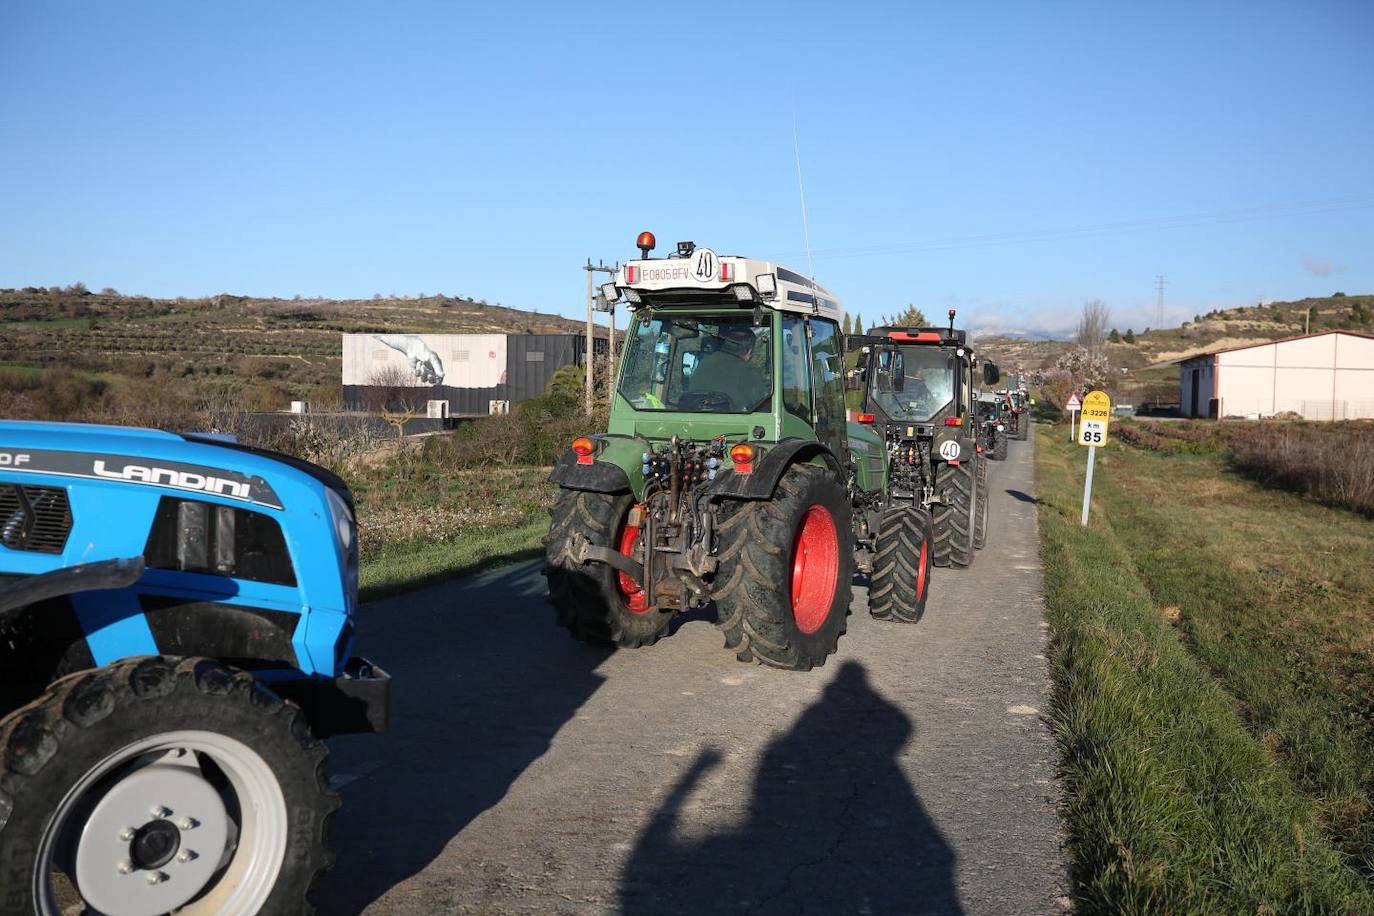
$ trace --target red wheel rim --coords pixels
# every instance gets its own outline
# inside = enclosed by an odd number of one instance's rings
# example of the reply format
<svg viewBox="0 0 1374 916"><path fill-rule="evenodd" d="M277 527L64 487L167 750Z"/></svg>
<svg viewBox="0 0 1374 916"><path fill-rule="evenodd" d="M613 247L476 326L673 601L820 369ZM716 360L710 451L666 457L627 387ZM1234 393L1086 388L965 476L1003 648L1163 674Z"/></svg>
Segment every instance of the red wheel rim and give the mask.
<svg viewBox="0 0 1374 916"><path fill-rule="evenodd" d="M820 505L814 505L807 510L797 534L793 549L791 601L794 620L801 631L808 634L816 632L826 620L834 602L839 565L839 544L835 523L829 511Z"/></svg>
<svg viewBox="0 0 1374 916"><path fill-rule="evenodd" d="M921 545L916 588L916 599L919 604L925 594L928 565L928 556L929 538L923 538Z"/></svg>
<svg viewBox="0 0 1374 916"><path fill-rule="evenodd" d="M626 609L635 614L643 614L649 610L646 596L642 588L627 573L616 571L616 582L622 603ZM619 553L633 558L635 548L642 532L639 527L626 524L621 531L618 547Z"/></svg>

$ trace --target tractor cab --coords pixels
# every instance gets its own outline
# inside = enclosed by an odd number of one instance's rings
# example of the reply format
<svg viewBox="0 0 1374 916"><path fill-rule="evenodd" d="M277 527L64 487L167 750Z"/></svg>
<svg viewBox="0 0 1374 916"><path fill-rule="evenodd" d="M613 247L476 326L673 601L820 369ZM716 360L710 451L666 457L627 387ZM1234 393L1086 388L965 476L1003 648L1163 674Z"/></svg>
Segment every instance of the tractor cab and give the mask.
<svg viewBox="0 0 1374 916"><path fill-rule="evenodd" d="M934 439L940 442L972 438L973 411L979 364L965 330L954 328L955 310L950 310L948 328L912 328L878 327L866 335L851 335L850 346L860 346L864 395L859 419L906 439ZM984 363L981 371L982 383L993 384L1000 378L996 364Z"/></svg>
<svg viewBox="0 0 1374 916"><path fill-rule="evenodd" d="M607 434L665 440L674 435L707 441L715 437L778 440L791 436L818 437L833 453L843 451L846 438L839 300L831 292L808 277L771 262L717 253L689 242L680 242L667 258L649 258L655 240L644 232L638 242L643 257L623 264L614 281L602 285L600 293L609 302L622 301L632 313Z"/></svg>

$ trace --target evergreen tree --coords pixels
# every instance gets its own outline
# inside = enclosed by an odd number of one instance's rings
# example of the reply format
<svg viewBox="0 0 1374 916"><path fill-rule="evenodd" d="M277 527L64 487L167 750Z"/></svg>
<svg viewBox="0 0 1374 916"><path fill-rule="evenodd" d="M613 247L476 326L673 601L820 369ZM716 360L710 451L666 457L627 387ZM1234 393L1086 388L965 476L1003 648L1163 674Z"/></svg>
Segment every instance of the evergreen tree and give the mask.
<svg viewBox="0 0 1374 916"><path fill-rule="evenodd" d="M1113 343L1121 343L1121 336L1117 329L1113 328L1109 334L1109 341Z"/></svg>
<svg viewBox="0 0 1374 916"><path fill-rule="evenodd" d="M1134 333L1132 329L1129 328L1122 337L1123 341L1128 344L1134 344L1136 341Z"/></svg>
<svg viewBox="0 0 1374 916"><path fill-rule="evenodd" d="M927 320L922 310L910 303L905 310L895 315L886 317L886 323L891 326L898 327L923 327L927 325Z"/></svg>
<svg viewBox="0 0 1374 916"><path fill-rule="evenodd" d="M861 313L856 313L854 322L853 333L861 335L866 333L866 329L862 317Z"/></svg>
<svg viewBox="0 0 1374 916"><path fill-rule="evenodd" d="M850 316L846 311L843 319L842 328L843 333L846 337L852 334L852 324Z"/></svg>

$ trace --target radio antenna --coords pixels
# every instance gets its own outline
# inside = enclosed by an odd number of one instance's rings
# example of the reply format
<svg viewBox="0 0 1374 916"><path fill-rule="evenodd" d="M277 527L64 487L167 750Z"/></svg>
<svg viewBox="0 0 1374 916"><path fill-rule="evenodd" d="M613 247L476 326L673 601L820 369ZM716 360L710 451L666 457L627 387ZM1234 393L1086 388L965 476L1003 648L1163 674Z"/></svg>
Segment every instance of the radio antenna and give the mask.
<svg viewBox="0 0 1374 916"><path fill-rule="evenodd" d="M794 157L798 184L801 212L809 272L811 280L815 282L814 266L809 238L809 230L800 158L796 116L794 110L793 123Z"/></svg>

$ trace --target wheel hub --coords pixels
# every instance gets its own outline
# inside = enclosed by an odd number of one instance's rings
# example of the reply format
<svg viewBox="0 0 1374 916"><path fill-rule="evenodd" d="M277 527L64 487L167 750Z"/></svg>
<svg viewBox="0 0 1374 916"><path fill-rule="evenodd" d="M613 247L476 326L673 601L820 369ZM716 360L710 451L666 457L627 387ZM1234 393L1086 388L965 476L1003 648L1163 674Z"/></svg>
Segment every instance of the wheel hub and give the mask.
<svg viewBox="0 0 1374 916"><path fill-rule="evenodd" d="M229 819L219 792L202 776L198 768L174 763L156 763L138 769L111 785L95 805L82 828L76 851L74 880L80 893L91 908L109 916L155 916L181 907L202 892L221 863L229 833Z"/></svg>
<svg viewBox="0 0 1374 916"><path fill-rule="evenodd" d="M806 634L817 632L826 620L833 604L839 569L839 544L835 523L829 511L824 506L817 504L808 509L798 530L793 550L791 601L794 619L799 629Z"/></svg>
<svg viewBox="0 0 1374 916"><path fill-rule="evenodd" d="M129 849L129 860L135 869L147 870L158 869L170 862L177 853L181 844L181 833L171 821L164 819L158 819L145 824L136 830Z"/></svg>

